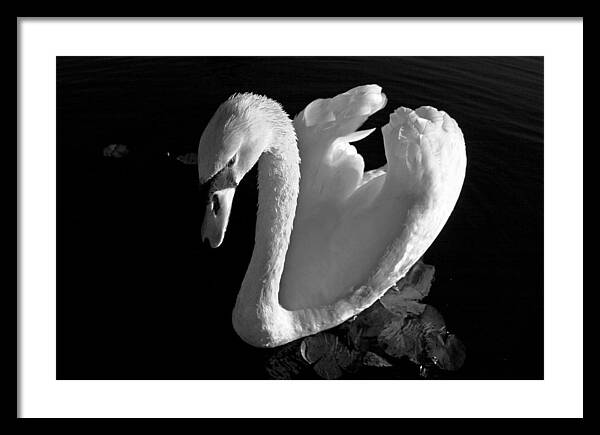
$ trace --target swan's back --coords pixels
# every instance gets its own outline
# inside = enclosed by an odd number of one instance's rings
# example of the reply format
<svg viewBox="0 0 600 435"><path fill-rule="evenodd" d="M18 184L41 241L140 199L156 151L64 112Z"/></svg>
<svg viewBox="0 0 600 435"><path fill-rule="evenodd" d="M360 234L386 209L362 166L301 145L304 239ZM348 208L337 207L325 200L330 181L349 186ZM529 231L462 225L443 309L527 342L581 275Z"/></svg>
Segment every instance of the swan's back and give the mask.
<svg viewBox="0 0 600 435"><path fill-rule="evenodd" d="M282 306L288 310L329 305L358 288L367 285L383 293L413 265L431 244L445 223L458 197L464 177L466 162L463 135L454 121L446 114L430 107L419 108L415 111L399 107L390 117L390 122L382 128L387 164L382 168L364 173L364 161L351 142L356 142L374 131L356 132L368 117L384 107L388 101L378 85L359 86L332 99L319 99L308 105L294 120L301 161L301 179L297 210L279 295Z"/></svg>

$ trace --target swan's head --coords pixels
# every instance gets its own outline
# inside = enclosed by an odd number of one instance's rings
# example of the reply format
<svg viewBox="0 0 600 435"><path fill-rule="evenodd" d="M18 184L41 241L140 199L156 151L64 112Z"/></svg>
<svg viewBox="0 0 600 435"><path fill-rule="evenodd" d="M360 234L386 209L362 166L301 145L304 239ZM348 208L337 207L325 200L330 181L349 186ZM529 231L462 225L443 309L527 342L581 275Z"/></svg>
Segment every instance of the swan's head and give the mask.
<svg viewBox="0 0 600 435"><path fill-rule="evenodd" d="M208 240L213 249L221 245L226 231L235 190L240 181L251 169L271 142L271 130L267 126L265 117L256 108L255 100L263 98L252 94L235 94L220 106L207 125L201 137L198 150L198 167L200 183L208 185L208 195L205 215L202 227L202 240Z"/></svg>

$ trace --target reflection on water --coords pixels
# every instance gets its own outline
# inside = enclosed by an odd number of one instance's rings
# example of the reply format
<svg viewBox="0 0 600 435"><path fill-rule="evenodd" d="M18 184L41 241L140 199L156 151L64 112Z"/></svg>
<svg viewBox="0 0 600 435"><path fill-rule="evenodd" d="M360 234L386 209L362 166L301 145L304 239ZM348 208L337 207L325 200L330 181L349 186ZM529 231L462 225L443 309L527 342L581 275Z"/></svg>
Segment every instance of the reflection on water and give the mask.
<svg viewBox="0 0 600 435"><path fill-rule="evenodd" d="M429 293L436 268L419 261L411 269L408 274L386 293L381 299L359 315L337 327L291 343L272 351L266 349L266 372L274 379L316 378L331 379L361 377L363 371L377 369L391 378L413 377L417 369L421 378L443 377L445 372L461 369L466 357L465 346L455 335L450 333L441 314L432 306L421 302ZM413 364L412 371L406 365L407 361Z"/></svg>

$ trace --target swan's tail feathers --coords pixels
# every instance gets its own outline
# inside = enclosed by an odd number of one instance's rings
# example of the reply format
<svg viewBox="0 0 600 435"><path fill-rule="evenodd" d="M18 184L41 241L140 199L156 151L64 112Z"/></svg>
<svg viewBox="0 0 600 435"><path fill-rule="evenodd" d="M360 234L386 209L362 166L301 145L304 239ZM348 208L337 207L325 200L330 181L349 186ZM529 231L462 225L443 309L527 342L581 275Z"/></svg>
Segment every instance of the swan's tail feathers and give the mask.
<svg viewBox="0 0 600 435"><path fill-rule="evenodd" d="M300 201L316 202L324 200L344 200L361 184L364 168L364 160L351 144L371 134L375 130L355 131L371 115L384 107L388 100L379 85L366 85L356 87L332 98L315 100L306 107L294 120L302 164L301 196Z"/></svg>
<svg viewBox="0 0 600 435"><path fill-rule="evenodd" d="M429 188L432 184L439 186L442 180L458 181L456 174L463 172L466 160L463 135L457 124L449 115L430 106L424 106L414 110L402 107L395 110L390 116L390 121L382 129L388 169L386 183L387 190L402 193ZM462 186L462 177L459 182Z"/></svg>

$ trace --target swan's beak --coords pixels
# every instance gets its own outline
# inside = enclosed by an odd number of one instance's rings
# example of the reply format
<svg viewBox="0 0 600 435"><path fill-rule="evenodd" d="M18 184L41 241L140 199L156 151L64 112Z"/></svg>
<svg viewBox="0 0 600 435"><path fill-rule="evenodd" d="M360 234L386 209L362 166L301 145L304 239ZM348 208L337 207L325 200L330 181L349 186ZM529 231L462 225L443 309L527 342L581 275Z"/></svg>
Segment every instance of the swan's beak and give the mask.
<svg viewBox="0 0 600 435"><path fill-rule="evenodd" d="M207 205L204 219L201 231L202 240L208 240L212 248L216 248L220 246L224 238L227 227L232 205L233 199L235 192L235 188L231 187L213 192L210 197Z"/></svg>

